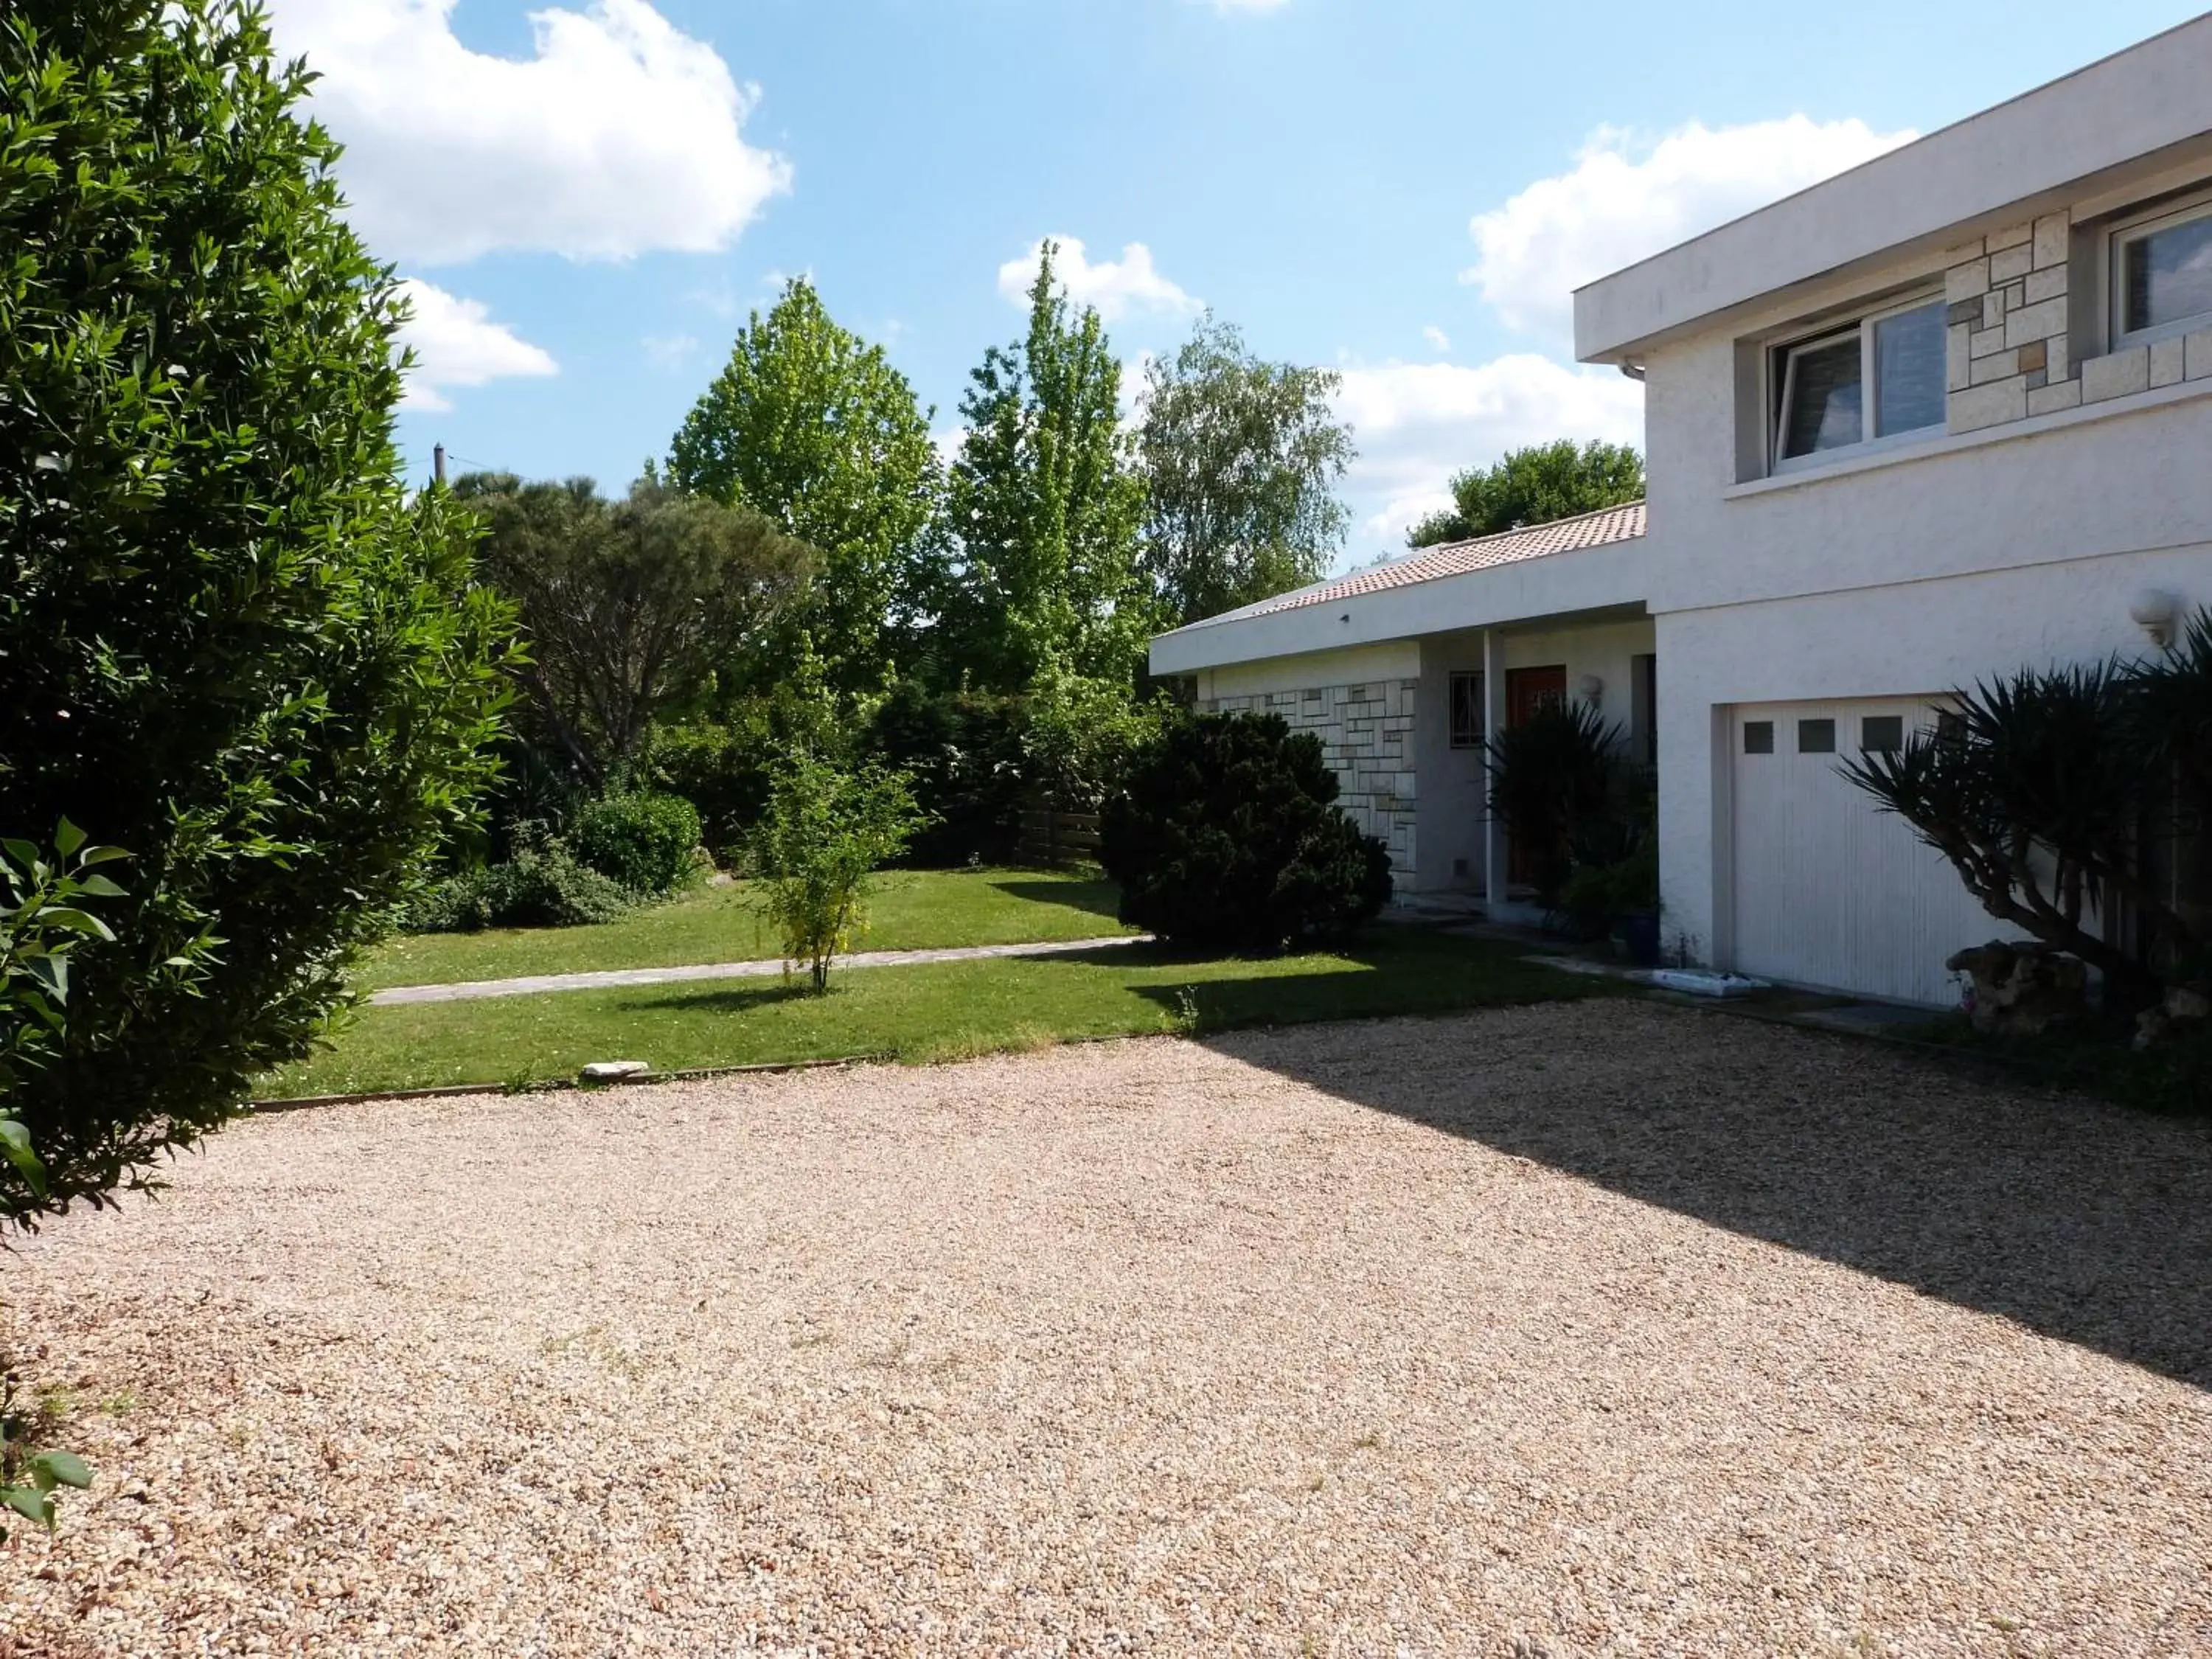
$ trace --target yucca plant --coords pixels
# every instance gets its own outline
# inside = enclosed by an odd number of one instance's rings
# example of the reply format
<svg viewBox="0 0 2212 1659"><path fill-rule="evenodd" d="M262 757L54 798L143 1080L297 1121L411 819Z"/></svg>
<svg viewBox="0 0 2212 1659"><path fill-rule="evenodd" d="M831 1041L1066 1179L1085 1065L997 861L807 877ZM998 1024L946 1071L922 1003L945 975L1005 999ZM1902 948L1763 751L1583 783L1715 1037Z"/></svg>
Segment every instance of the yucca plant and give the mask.
<svg viewBox="0 0 2212 1659"><path fill-rule="evenodd" d="M1489 803L1525 856L1539 899L1548 908L1555 908L1574 865L1571 838L1585 826L1607 817L1621 781L1621 728L1588 703L1574 702L1540 709L1525 720L1506 728L1486 744L1490 770Z"/></svg>
<svg viewBox="0 0 2212 1659"><path fill-rule="evenodd" d="M2212 958L2212 610L2199 609L2167 652L2135 669L2131 739L2161 785L2171 783L2171 797L2153 823L2170 843L2173 907L2182 932L2175 941L2178 953Z"/></svg>
<svg viewBox="0 0 2212 1659"><path fill-rule="evenodd" d="M1841 771L1948 860L1989 915L2098 967L2126 1000L2140 1000L2154 979L2144 963L2110 935L2109 919L2123 903L2160 925L2179 926L2168 898L2142 878L2144 835L2164 793L2166 772L2143 743L2142 669L2109 661L2044 671L2028 669L1954 693L1955 713L1935 731L1917 733L1895 752L1870 751L1842 763Z"/></svg>

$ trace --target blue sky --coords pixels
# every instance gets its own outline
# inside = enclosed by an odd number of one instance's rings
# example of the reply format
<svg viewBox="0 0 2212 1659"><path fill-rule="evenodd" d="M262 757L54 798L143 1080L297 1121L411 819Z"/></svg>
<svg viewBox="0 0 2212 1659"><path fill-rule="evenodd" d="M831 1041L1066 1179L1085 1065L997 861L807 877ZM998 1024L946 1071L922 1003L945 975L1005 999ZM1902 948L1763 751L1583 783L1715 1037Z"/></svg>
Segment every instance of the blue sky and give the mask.
<svg viewBox="0 0 2212 1659"><path fill-rule="evenodd" d="M1102 307L1123 358L1172 349L1203 304L1239 325L1265 355L1338 367L1363 458L1346 487L1356 520L1347 563L1392 550L1456 468L1552 435L1637 437L1640 393L1613 372L1574 368L1564 321L1572 285L2185 20L2187 6L2115 0L2088 9L2024 2L1996 12L1881 0L1817 22L1768 7L1704 3L1480 6L1412 0L584 0L534 9L514 0L273 0L281 41L325 72L316 111L350 148L341 171L364 234L417 286L419 373L401 424L411 465L426 471L430 447L533 477L588 473L617 489L666 443L744 318L788 273L810 272L841 321L885 343L951 439L967 373L986 345L1013 337L1023 263L1047 234L1080 242L1071 286Z"/></svg>

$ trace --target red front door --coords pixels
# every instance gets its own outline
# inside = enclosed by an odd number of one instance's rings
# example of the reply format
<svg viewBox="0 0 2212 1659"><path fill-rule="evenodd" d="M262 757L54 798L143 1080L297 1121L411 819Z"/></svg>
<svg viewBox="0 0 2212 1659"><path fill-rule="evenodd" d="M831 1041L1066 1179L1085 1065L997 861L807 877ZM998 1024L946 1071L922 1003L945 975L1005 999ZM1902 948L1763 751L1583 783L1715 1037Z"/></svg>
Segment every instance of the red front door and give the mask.
<svg viewBox="0 0 2212 1659"><path fill-rule="evenodd" d="M1508 726L1520 726L1542 708L1564 707L1566 701L1566 667L1563 665L1510 670L1507 673Z"/></svg>
<svg viewBox="0 0 2212 1659"><path fill-rule="evenodd" d="M1566 701L1566 667L1561 665L1510 670L1507 674L1507 720L1510 726L1518 726L1546 708L1563 708ZM1512 885L1524 887L1534 884L1540 877L1541 849L1527 845L1523 837L1513 836L1509 839L1509 881Z"/></svg>

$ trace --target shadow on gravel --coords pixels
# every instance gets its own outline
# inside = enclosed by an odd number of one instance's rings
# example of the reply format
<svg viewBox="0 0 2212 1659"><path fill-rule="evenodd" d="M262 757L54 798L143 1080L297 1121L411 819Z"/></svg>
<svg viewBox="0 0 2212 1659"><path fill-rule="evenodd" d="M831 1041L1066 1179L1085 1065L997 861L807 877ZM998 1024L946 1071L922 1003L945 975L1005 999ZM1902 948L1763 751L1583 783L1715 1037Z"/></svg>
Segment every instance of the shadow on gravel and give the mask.
<svg viewBox="0 0 2212 1659"><path fill-rule="evenodd" d="M1639 1200L1823 1258L2212 1390L2212 1129L2080 1100L1994 1087L1867 1044L1701 1013L1614 1002L1596 1039L1584 1025L1571 1046L1538 1022L1499 1020L1496 1033L1455 1024L1449 1040L1425 1041L1419 1029L1346 1026L1210 1038L1207 1046L1346 1099L1528 1158Z"/></svg>

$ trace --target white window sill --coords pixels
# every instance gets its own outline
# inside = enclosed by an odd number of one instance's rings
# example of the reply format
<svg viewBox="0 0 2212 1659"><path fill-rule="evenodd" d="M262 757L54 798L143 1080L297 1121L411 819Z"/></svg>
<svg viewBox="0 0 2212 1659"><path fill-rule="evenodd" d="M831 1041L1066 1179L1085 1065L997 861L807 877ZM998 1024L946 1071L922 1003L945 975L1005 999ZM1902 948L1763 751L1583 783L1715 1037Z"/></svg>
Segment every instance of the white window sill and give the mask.
<svg viewBox="0 0 2212 1659"><path fill-rule="evenodd" d="M1961 434L1944 434L1900 447L1859 451L1822 466L1807 467L1729 486L1721 494L1725 501L1757 497L1898 465L1909 465L2100 420L2160 408L2212 395L2212 379L2198 379Z"/></svg>

